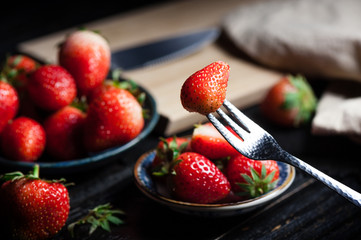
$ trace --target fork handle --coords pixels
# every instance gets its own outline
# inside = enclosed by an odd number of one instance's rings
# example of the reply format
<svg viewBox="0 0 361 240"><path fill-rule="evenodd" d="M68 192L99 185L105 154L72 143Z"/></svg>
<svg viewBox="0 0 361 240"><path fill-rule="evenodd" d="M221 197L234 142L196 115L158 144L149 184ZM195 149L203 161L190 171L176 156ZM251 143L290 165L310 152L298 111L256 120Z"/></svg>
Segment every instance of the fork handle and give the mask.
<svg viewBox="0 0 361 240"><path fill-rule="evenodd" d="M289 164L294 166L307 173L316 179L323 183L331 189L335 191L340 195L342 196L351 202L355 205L359 207L361 207L361 194L340 182L334 179L322 172L303 161L292 155L286 152L285 151L286 156L283 160Z"/></svg>

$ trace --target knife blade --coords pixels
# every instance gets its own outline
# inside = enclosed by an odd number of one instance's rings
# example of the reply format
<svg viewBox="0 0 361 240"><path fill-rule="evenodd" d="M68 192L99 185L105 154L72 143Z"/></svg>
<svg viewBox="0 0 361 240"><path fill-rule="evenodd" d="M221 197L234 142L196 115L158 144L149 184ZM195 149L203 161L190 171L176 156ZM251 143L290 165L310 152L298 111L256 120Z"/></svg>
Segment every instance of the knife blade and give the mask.
<svg viewBox="0 0 361 240"><path fill-rule="evenodd" d="M182 57L192 53L211 43L217 39L220 33L219 28L211 28L203 30L171 37L136 46L124 49L122 49L112 53L112 69L131 70L156 64L169 60Z"/></svg>

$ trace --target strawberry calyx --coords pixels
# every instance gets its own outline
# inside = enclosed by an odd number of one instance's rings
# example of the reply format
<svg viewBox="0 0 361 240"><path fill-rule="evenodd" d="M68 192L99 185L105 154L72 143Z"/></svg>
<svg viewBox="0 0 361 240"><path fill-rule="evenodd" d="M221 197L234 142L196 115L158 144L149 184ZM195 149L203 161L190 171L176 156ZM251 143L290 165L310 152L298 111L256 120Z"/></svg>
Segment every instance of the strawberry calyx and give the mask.
<svg viewBox="0 0 361 240"><path fill-rule="evenodd" d="M160 163L155 166L152 171L153 176L162 176L167 175L174 164L174 162L179 156L187 147L188 146L188 142L183 142L182 144L178 145L176 136L173 136L172 140L167 142L167 138L160 137L160 141L163 143L162 146L157 148L156 151L156 156L160 161Z"/></svg>
<svg viewBox="0 0 361 240"><path fill-rule="evenodd" d="M270 172L272 173L267 174L267 172L266 168L262 163L261 174L260 174L252 167L250 167L251 172L251 176L250 176L246 174L241 174L246 183L242 183L238 182L236 184L240 187L242 188L243 192L237 192L236 194L240 196L247 196L253 198L258 197L268 192L273 189L274 189L277 184L278 180L272 181L274 177L275 173L275 171Z"/></svg>
<svg viewBox="0 0 361 240"><path fill-rule="evenodd" d="M41 179L39 174L40 172L40 168L38 164L35 164L32 171L31 171L27 174L23 174L22 172L18 171L7 173L4 174L0 176L0 181L4 181L5 182L11 180L9 181L14 181L25 178L31 180L40 180L40 179L46 182L53 183L57 182L62 183L67 181L63 178L55 180L49 180ZM66 185L71 185L70 183Z"/></svg>
<svg viewBox="0 0 361 240"><path fill-rule="evenodd" d="M124 81L119 81L119 79L122 79L122 70L120 69L114 69L112 72L112 79L111 84L112 84L116 87L124 89L129 91L134 96L135 96L140 104L143 105L146 97L145 93L141 91L137 83L134 81L130 79L128 79Z"/></svg>
<svg viewBox="0 0 361 240"><path fill-rule="evenodd" d="M24 175L22 172L18 171L7 173L1 176L0 177L1 180L6 181L10 180L13 181L18 180L23 178L32 179L39 179L39 165L37 164L35 164L32 172L31 170L28 174Z"/></svg>
<svg viewBox="0 0 361 240"><path fill-rule="evenodd" d="M85 113L87 111L88 105L88 104L87 100L85 96L80 96L82 97L76 97L70 105L71 106L76 108L80 110Z"/></svg>
<svg viewBox="0 0 361 240"><path fill-rule="evenodd" d="M113 209L113 206L108 203L105 204L101 205L100 205L90 210L89 211L87 215L80 219L68 225L68 230L73 238L74 236L74 230L76 225L90 224L89 232L89 236L90 235L99 227L108 232L111 232L110 223L117 225L123 224L125 222L115 215L123 215L126 213L125 212L119 209Z"/></svg>
<svg viewBox="0 0 361 240"><path fill-rule="evenodd" d="M34 61L35 62L31 62L35 64L34 66L27 64L26 66L22 66L22 61L25 60L26 62L25 56L20 54L11 56L7 56L5 62L2 67L1 76L2 79L7 79L7 82L17 88L21 87L25 87L24 86L25 83L23 81L19 81L17 78L22 75L28 75L29 73L28 72L32 67L37 68L39 65L39 63Z"/></svg>
<svg viewBox="0 0 361 240"><path fill-rule="evenodd" d="M309 122L317 106L317 100L313 91L306 79L302 76L299 75L295 76L289 75L288 78L291 84L297 91L287 92L285 95L285 101L281 107L288 110L291 109L297 109L298 111L294 122L295 126L297 126L303 123Z"/></svg>

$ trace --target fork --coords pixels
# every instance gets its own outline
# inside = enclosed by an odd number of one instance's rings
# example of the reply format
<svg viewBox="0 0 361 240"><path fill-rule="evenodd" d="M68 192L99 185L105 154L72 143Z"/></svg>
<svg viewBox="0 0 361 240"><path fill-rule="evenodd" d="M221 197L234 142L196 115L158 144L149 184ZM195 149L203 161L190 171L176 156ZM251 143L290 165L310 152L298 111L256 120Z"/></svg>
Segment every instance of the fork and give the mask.
<svg viewBox="0 0 361 240"><path fill-rule="evenodd" d="M231 132L212 113L206 115L210 121L229 143L239 152L250 159L259 160L274 160L284 162L293 166L307 173L327 186L357 206L361 208L361 194L340 182L334 179L284 150L280 146L272 136L245 115L229 101L225 100L222 106L229 112L228 116L220 107L216 112L236 133L239 137Z"/></svg>

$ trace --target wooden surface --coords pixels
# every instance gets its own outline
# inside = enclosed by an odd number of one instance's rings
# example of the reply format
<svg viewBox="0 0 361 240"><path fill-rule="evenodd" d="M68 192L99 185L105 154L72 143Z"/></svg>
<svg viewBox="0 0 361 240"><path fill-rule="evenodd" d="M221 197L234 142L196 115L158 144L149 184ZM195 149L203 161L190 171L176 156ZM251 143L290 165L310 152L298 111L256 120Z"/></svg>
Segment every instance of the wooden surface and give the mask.
<svg viewBox="0 0 361 240"><path fill-rule="evenodd" d="M237 106L243 108L258 103L263 97L265 93L280 77L280 73L263 68L245 59L224 47L222 41L218 40L193 54L185 57L150 67L124 72L125 77L130 78L149 90L156 100L159 114L166 120L162 129L165 135L170 135L188 128L196 123L204 121L205 117L195 113L189 113L181 106L179 94L181 86L185 79L193 73L214 61L221 60L228 62L231 68L227 98ZM239 6L241 1L237 0L216 1L212 0L205 3L201 0L178 1L152 6L113 16L83 25L90 29L98 30L108 39L112 51L183 33L209 27L217 26L221 27L223 17L233 9ZM69 29L46 36L22 43L18 47L20 51L27 53L46 62L57 63L57 46L69 32L73 31L77 26Z"/></svg>

